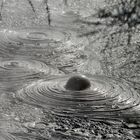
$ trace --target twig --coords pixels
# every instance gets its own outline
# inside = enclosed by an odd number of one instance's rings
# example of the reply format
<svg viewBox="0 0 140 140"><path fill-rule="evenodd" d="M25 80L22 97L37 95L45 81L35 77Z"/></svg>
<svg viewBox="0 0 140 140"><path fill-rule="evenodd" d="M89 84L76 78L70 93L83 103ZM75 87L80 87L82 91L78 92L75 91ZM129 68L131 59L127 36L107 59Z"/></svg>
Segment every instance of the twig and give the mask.
<svg viewBox="0 0 140 140"><path fill-rule="evenodd" d="M31 7L33 12L36 13L35 9L31 0L27 0Z"/></svg>
<svg viewBox="0 0 140 140"><path fill-rule="evenodd" d="M0 19L2 22L2 12L4 4L4 1L6 0L2 0L0 8Z"/></svg>
<svg viewBox="0 0 140 140"><path fill-rule="evenodd" d="M68 6L68 1L67 0L63 0L65 6Z"/></svg>
<svg viewBox="0 0 140 140"><path fill-rule="evenodd" d="M47 12L48 18L47 17L48 21L48 24L50 27L51 23L51 18L50 9L48 4L48 0L44 0L46 12Z"/></svg>

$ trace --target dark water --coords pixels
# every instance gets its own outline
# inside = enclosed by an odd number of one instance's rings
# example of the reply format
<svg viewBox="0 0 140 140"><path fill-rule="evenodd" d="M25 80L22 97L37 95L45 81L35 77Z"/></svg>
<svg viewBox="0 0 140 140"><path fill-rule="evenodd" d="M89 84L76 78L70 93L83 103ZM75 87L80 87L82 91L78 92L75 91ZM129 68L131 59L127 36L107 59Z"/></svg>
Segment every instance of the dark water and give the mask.
<svg viewBox="0 0 140 140"><path fill-rule="evenodd" d="M78 14L72 10L61 13L62 7L64 11L68 5L66 0L64 5L56 10L57 4L53 8L49 2L50 7L55 9L51 16L51 21L49 21L43 17L41 25L37 25L29 20L25 23L23 22L19 24L20 19L16 8L14 17L8 15L8 7L12 8L19 5L18 1L11 3L3 1L5 5L2 16L3 20L1 24L0 37L0 122L0 140L73 140L111 139L135 139L140 137L139 133L140 121L140 96L130 85L130 83L120 78L105 76L105 72L108 70L102 62L100 54L101 49L98 43L99 40L94 43L89 31L94 27L92 26L87 28L84 22L80 22L85 20L84 15L82 12ZM34 0L32 5L31 1L23 2L25 6L29 2L31 10L26 12L33 17L31 18L36 18L38 12L38 17L41 16L41 11L38 11L38 7L33 7L33 5L38 6ZM68 82L71 78L78 76L70 85ZM11 19L17 19L11 23L6 22ZM88 86L81 90L86 81ZM18 24L13 23L19 18ZM41 17L35 21L41 21ZM97 39L98 35L93 37ZM26 18L25 12L23 17ZM101 37L100 32L98 37ZM46 22L44 25L44 19Z"/></svg>

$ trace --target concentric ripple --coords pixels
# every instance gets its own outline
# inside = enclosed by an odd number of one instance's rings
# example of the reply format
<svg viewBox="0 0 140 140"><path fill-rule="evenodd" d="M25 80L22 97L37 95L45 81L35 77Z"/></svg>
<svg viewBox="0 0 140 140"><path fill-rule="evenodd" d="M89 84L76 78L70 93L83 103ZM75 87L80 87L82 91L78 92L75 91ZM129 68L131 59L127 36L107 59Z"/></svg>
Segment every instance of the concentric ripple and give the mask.
<svg viewBox="0 0 140 140"><path fill-rule="evenodd" d="M71 77L75 76L77 75L68 75L66 76L62 76L50 79L51 80L40 80L36 82L34 82L22 89L17 92L17 98L23 99L22 100L26 103L41 107L55 114L59 115L68 116L72 115L79 116L85 116L95 118L115 118L127 116L129 114L130 116L133 111L133 113L135 112L138 116L139 115L140 105L140 95L131 89L128 85L107 77L101 76L84 75L84 79L85 78L91 83L86 82L87 84L86 88L81 90L70 90L67 88ZM76 80L76 84L80 84L81 80ZM82 76L78 74L79 76L83 77L83 74Z"/></svg>
<svg viewBox="0 0 140 140"><path fill-rule="evenodd" d="M9 42L19 44L45 44L51 41L61 41L65 39L65 38L69 36L69 34L64 31L60 29L49 27L34 27L34 28L18 29L14 30L4 29L0 31L1 35L1 36L5 36L5 40L7 40Z"/></svg>
<svg viewBox="0 0 140 140"><path fill-rule="evenodd" d="M6 132L0 132L0 140L17 140L15 137ZM20 140L22 139L17 139Z"/></svg>
<svg viewBox="0 0 140 140"><path fill-rule="evenodd" d="M42 79L40 78L46 77L46 78L52 75L58 75L60 74L58 69L56 69L50 66L50 67L48 66L44 63L43 62L29 59L26 60L22 59L16 59L14 60L1 61L0 64L0 69L1 67L0 74L0 80L3 85L6 89L10 88L14 88L13 89L19 86L29 82L33 81L37 79Z"/></svg>
<svg viewBox="0 0 140 140"><path fill-rule="evenodd" d="M37 26L35 27L31 27L20 29L1 29L0 32L0 55L4 58L13 58L16 56L26 56L29 58L34 59L38 58L42 60L46 60L51 57L55 57L55 55L52 55L55 48L62 47L67 41L68 40L73 40L76 38L77 34L77 32L73 29L68 29L59 27Z"/></svg>
<svg viewBox="0 0 140 140"><path fill-rule="evenodd" d="M59 74L59 71L58 70L48 66L44 63L40 61L28 59L27 60L21 59L22 60L18 59L13 60L5 61L0 62L0 67L5 69L10 70L15 69L13 70L18 69L26 70L34 72L41 72L47 75L52 75L50 74L54 75Z"/></svg>

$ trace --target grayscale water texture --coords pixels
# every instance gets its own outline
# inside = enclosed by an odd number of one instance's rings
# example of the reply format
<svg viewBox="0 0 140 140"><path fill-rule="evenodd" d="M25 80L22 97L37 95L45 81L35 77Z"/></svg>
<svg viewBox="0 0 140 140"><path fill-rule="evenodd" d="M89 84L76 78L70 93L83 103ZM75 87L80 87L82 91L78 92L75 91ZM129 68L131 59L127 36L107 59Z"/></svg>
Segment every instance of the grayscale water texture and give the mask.
<svg viewBox="0 0 140 140"><path fill-rule="evenodd" d="M100 140L104 139L109 140L136 140L140 139L140 46L139 35L140 11L140 4L139 0L0 0L0 140Z"/></svg>

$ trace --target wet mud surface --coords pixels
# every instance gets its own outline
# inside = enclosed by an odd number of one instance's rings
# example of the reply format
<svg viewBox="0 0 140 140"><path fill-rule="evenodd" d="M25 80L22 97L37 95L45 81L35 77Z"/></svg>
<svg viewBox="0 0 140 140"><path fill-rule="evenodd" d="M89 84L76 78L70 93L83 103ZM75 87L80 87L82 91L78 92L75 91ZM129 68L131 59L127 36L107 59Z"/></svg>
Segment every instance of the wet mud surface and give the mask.
<svg viewBox="0 0 140 140"><path fill-rule="evenodd" d="M35 0L33 1L3 1L1 3L1 12L0 47L0 140L85 140L116 139L125 140L132 139L140 139L140 115L139 70L139 43L137 37L139 35L138 28L134 31L133 37L128 34L126 25L111 25L112 21L110 17L101 19L101 15L96 16L97 8L104 7L105 1L101 0L100 2L94 1L88 1L75 2L72 0L68 2L66 1L51 2ZM19 10L22 4L23 8ZM8 14L11 12L15 14Z"/></svg>

